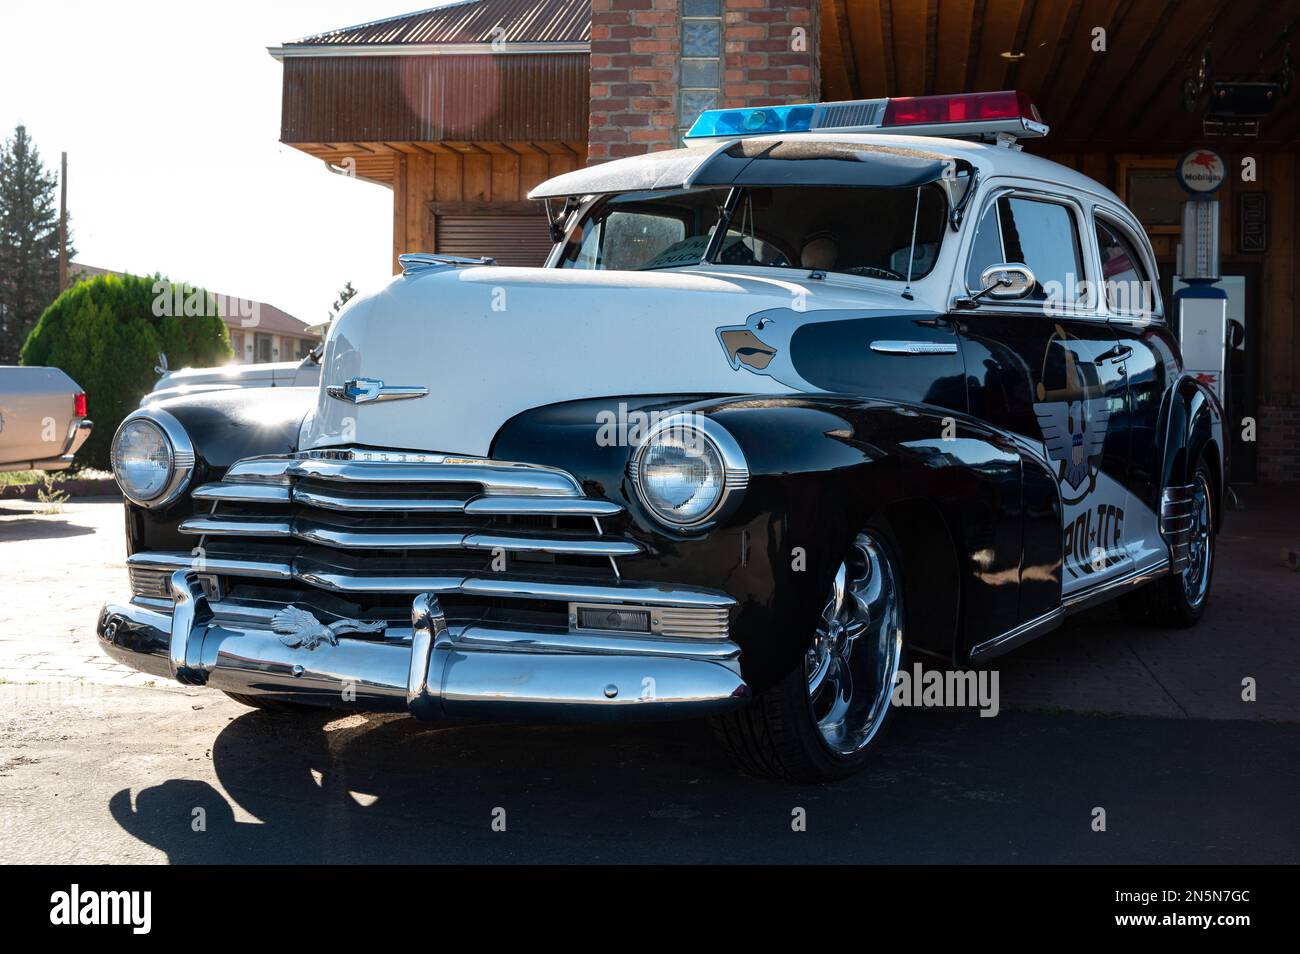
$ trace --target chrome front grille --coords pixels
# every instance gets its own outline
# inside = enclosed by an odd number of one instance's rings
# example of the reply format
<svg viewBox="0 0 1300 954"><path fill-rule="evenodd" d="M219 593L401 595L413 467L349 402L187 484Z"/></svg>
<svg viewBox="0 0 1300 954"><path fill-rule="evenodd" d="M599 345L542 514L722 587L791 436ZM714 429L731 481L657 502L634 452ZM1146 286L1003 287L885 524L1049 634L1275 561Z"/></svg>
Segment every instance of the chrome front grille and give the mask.
<svg viewBox="0 0 1300 954"><path fill-rule="evenodd" d="M642 552L642 545L622 532L623 507L610 501L587 497L573 476L551 467L436 455L357 451L283 457L252 458L233 464L222 481L195 488L193 498L212 507L180 522L179 532L195 538L196 547L186 552L141 552L129 558L133 575L187 567L222 580L223 592L281 587L288 602L315 591L347 600L361 611L382 614L386 607L409 607L413 594L428 592L459 598L470 619L493 611L510 619L510 607L527 605L528 612L549 612L553 624L564 628L573 602L650 606L653 625L646 635L692 638L726 638L733 600L724 594L687 587L644 586L623 578L618 561Z"/></svg>

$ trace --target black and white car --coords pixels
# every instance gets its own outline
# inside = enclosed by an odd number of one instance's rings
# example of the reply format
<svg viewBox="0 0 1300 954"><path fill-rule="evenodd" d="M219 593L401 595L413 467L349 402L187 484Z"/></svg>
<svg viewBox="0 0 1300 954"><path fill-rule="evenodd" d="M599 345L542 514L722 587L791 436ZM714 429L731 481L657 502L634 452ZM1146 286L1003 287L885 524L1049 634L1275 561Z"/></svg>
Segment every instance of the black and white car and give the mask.
<svg viewBox="0 0 1300 954"><path fill-rule="evenodd" d="M328 332L318 389L237 390L158 401L131 414L114 439L114 469L127 499L132 601L104 606L98 634L111 655L143 671L221 690L253 706L345 708L530 719L596 720L709 716L746 769L801 781L840 777L861 768L892 714L891 689L908 653L942 667L981 666L1099 601L1119 598L1127 610L1162 625L1193 624L1208 601L1225 474L1224 414L1214 395L1185 372L1158 295L1155 257L1138 221L1113 193L1080 173L1023 152L1017 142L1048 130L1014 92L706 112L683 148L572 171L533 191L552 208L557 244L545 268L508 268L432 255L403 256L404 272L381 292L351 301Z"/></svg>

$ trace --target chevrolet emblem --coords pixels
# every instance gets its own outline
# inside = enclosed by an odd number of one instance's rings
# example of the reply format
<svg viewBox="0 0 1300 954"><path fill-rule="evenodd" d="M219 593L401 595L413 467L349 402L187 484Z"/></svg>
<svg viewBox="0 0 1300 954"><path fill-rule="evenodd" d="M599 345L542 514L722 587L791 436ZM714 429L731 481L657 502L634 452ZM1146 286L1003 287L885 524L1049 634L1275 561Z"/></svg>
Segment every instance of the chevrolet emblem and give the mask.
<svg viewBox="0 0 1300 954"><path fill-rule="evenodd" d="M382 380L369 378L353 378L340 385L327 385L326 392L332 398L356 404L422 398L428 394L429 388L420 386L387 386Z"/></svg>

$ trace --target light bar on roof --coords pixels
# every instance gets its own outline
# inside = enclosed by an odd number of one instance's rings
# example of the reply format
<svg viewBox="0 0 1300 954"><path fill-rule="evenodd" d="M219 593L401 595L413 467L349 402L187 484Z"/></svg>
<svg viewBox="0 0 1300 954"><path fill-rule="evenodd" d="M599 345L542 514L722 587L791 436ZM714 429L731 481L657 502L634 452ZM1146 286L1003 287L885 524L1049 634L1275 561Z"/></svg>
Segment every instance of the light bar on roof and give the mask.
<svg viewBox="0 0 1300 954"><path fill-rule="evenodd" d="M817 131L838 132L891 132L899 134L985 139L1042 137L1049 132L1032 101L1016 90L979 93L710 110L702 112L685 137L689 140L720 139L756 135Z"/></svg>

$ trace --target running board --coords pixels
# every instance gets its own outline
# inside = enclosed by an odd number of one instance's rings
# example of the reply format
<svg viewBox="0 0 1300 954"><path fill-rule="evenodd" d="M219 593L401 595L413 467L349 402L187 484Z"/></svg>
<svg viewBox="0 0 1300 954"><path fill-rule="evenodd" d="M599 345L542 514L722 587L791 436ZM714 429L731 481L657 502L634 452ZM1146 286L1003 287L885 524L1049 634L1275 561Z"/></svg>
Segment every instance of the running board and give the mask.
<svg viewBox="0 0 1300 954"><path fill-rule="evenodd" d="M983 663L1002 655L1058 627L1068 617L1084 611L1147 583L1169 571L1168 559L1152 566L1131 571L1120 577L1100 583L1065 597L1060 607L1019 625L1000 635L976 645L969 653L971 663Z"/></svg>

